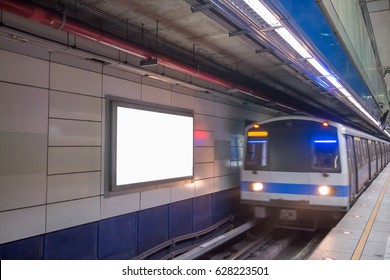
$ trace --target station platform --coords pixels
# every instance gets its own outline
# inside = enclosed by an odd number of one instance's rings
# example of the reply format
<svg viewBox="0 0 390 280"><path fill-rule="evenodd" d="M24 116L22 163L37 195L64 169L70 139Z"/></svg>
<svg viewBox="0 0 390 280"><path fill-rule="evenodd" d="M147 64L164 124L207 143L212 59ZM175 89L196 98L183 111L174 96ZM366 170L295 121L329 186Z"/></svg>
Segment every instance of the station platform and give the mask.
<svg viewBox="0 0 390 280"><path fill-rule="evenodd" d="M329 233L312 254L310 255L309 260L322 260L326 259L345 260L390 260L390 187L388 187L390 180L390 165L388 165L375 179L350 210L342 219Z"/></svg>

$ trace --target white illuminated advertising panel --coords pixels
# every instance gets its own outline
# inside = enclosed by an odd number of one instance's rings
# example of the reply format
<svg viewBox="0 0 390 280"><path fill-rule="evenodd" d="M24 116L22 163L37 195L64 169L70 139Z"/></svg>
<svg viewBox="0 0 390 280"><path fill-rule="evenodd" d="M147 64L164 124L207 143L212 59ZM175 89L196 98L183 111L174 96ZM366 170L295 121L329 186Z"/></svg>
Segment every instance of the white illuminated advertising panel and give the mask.
<svg viewBox="0 0 390 280"><path fill-rule="evenodd" d="M115 178L117 186L167 180L178 178L188 178L193 176L193 116L181 115L172 113L160 112L118 106L116 112L116 150L115 155L116 163Z"/></svg>

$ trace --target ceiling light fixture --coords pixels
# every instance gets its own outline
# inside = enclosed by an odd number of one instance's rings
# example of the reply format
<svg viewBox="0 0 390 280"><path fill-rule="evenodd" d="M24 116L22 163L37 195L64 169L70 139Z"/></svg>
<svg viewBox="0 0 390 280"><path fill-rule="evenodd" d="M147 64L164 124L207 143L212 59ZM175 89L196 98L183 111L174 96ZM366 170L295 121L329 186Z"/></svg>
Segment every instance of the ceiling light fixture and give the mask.
<svg viewBox="0 0 390 280"><path fill-rule="evenodd" d="M329 76L330 74L318 61L318 60L314 58L310 58L306 60L320 73L324 76Z"/></svg>
<svg viewBox="0 0 390 280"><path fill-rule="evenodd" d="M281 22L260 0L243 0L246 4L248 6L269 25L274 29L276 33L298 53L301 57L312 65L318 72L318 74L308 71L313 75L324 82L329 86L328 90L337 90L343 96L356 108L368 118L373 123L378 127L380 127L380 122L375 119L356 99L351 92L344 87L335 76L324 67L322 63L312 55L310 53L304 45L299 42L299 41ZM227 0L233 5L238 8L238 1L232 0ZM384 132L390 137L390 135L386 130ZM242 9L239 10L246 16ZM262 26L258 26L261 30Z"/></svg>
<svg viewBox="0 0 390 280"><path fill-rule="evenodd" d="M282 25L278 19L269 11L267 7L264 6L260 1L256 0L244 0L245 3L254 11L264 20L272 27L282 26Z"/></svg>
<svg viewBox="0 0 390 280"><path fill-rule="evenodd" d="M304 58L306 59L308 58L312 58L312 57L307 50L303 47L301 43L299 43L295 37L285 28L283 27L284 28L279 28L275 30L288 44Z"/></svg>
<svg viewBox="0 0 390 280"><path fill-rule="evenodd" d="M338 89L343 87L342 86L337 80L334 76L327 76L326 79L333 85Z"/></svg>

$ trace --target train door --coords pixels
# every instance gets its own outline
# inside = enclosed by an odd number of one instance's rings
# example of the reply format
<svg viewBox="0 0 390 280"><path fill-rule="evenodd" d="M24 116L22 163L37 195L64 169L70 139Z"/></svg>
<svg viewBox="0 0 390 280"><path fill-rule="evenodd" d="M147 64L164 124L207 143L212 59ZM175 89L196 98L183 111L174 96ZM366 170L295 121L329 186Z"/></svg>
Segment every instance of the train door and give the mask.
<svg viewBox="0 0 390 280"><path fill-rule="evenodd" d="M368 143L366 139L361 139L360 143L361 153L361 157L360 159L362 163L360 170L358 171L359 175L359 188L363 188L368 185L370 176L369 159L369 152Z"/></svg>
<svg viewBox="0 0 390 280"><path fill-rule="evenodd" d="M373 141L373 145L374 149L373 148L374 153L374 157L373 158L375 162L374 163L375 171L375 175L377 174L379 170L378 167L378 155L377 142Z"/></svg>
<svg viewBox="0 0 390 280"><path fill-rule="evenodd" d="M389 163L390 161L390 145L388 144L386 144L387 150L387 163Z"/></svg>
<svg viewBox="0 0 390 280"><path fill-rule="evenodd" d="M348 135L347 136L346 141L348 168L349 172L350 192L350 202L352 202L355 198L357 187L357 177L358 179L355 151L353 137Z"/></svg>
<svg viewBox="0 0 390 280"><path fill-rule="evenodd" d="M372 158L372 157L371 140L367 140L368 158L369 174L369 180L371 180L373 176Z"/></svg>
<svg viewBox="0 0 390 280"><path fill-rule="evenodd" d="M381 154L380 143L376 142L377 159L378 165L378 172L380 172L381 168Z"/></svg>
<svg viewBox="0 0 390 280"><path fill-rule="evenodd" d="M386 144L387 148L387 163L389 163L390 161L390 145L388 144Z"/></svg>
<svg viewBox="0 0 390 280"><path fill-rule="evenodd" d="M381 162L382 170L385 166L385 155L384 144L382 143L380 143L381 153Z"/></svg>
<svg viewBox="0 0 390 280"><path fill-rule="evenodd" d="M372 180L375 176L377 167L376 166L376 160L375 145L374 141L370 140L368 140L369 153L370 169L370 180Z"/></svg>

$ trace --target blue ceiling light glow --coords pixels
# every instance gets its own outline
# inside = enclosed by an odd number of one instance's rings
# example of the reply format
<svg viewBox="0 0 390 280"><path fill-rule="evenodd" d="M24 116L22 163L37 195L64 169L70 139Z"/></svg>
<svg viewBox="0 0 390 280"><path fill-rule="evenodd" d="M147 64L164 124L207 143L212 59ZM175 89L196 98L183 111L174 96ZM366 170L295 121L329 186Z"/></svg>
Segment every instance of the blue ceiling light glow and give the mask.
<svg viewBox="0 0 390 280"><path fill-rule="evenodd" d="M337 140L314 140L314 143L328 143L326 144L331 143L337 143Z"/></svg>
<svg viewBox="0 0 390 280"><path fill-rule="evenodd" d="M228 3L228 6L235 8L240 15L241 19L243 19L254 33L258 34L261 38L271 45L274 50L286 57L305 72L321 86L325 88L330 92L336 94L337 97L361 114L379 128L380 124L369 111L364 108L348 87L344 85L342 80L331 71L329 66L314 55L308 46L303 43L296 34L289 30L284 21L280 20L278 15L266 6L267 4L260 0L213 0L211 2ZM266 23L261 23L247 12L249 8ZM263 24L268 24L270 29L267 29ZM288 43L292 50L286 47Z"/></svg>
<svg viewBox="0 0 390 280"><path fill-rule="evenodd" d="M265 140L248 140L248 143L252 144L263 143L267 143L267 141Z"/></svg>

